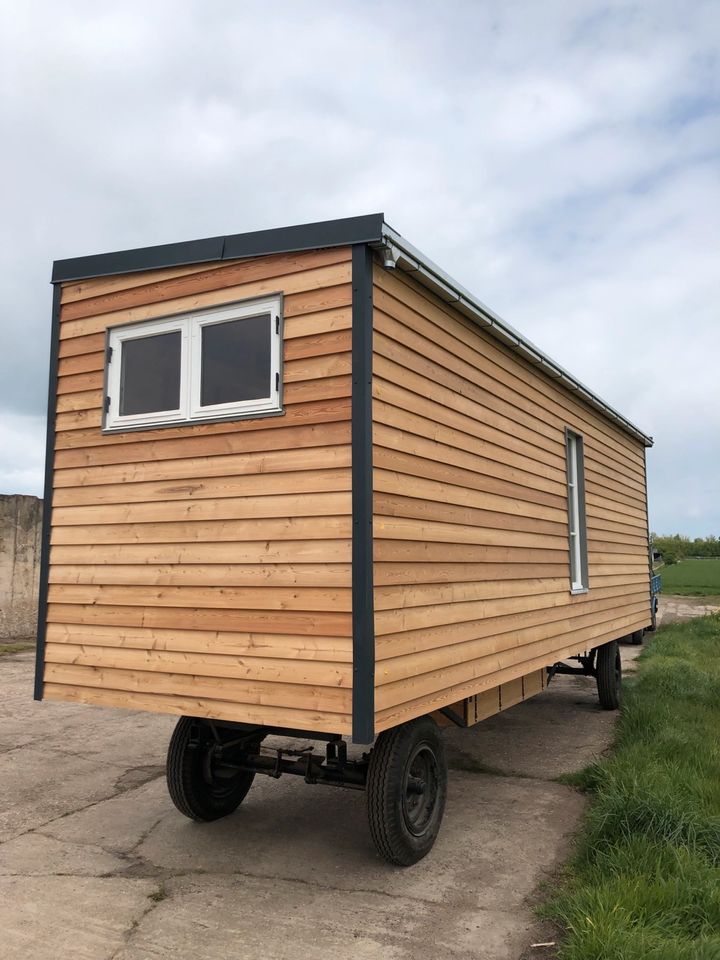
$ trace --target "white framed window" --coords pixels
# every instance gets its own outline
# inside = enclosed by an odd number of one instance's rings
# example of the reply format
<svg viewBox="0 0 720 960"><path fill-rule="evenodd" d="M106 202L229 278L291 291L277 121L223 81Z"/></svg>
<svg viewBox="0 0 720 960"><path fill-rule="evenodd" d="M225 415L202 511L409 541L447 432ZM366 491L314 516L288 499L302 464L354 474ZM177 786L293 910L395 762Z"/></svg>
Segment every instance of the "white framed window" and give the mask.
<svg viewBox="0 0 720 960"><path fill-rule="evenodd" d="M585 497L583 442L583 437L566 428L567 489L568 499L568 522L570 557L570 577L572 593L582 593L588 590L588 566Z"/></svg>
<svg viewBox="0 0 720 960"><path fill-rule="evenodd" d="M282 411L282 317L280 296L261 300L247 301L218 308L108 329L106 372L105 430L139 429L178 423L250 417L278 413Z"/></svg>

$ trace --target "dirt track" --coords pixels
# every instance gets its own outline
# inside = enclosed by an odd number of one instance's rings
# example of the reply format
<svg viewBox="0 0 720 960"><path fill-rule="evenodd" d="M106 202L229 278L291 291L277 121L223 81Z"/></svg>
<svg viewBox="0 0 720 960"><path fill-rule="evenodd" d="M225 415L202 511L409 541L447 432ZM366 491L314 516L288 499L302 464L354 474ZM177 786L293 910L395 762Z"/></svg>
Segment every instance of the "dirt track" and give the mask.
<svg viewBox="0 0 720 960"><path fill-rule="evenodd" d="M660 595L659 602L658 621L659 625L685 621L699 616L703 616L720 610L720 603L714 598L673 596Z"/></svg>

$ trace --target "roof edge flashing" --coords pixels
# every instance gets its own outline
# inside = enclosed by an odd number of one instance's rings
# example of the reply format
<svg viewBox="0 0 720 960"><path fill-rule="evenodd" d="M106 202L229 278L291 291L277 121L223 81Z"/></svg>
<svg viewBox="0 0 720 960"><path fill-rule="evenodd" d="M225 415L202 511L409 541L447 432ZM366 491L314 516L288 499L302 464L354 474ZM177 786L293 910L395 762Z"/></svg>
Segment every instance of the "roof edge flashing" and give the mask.
<svg viewBox="0 0 720 960"><path fill-rule="evenodd" d="M77 282L90 278L171 268L197 263L216 262L334 247L367 244L379 254L388 270L398 268L414 276L444 302L452 305L477 325L487 328L493 336L543 371L551 378L559 381L646 446L652 446L653 440L599 397L453 279L387 224L381 212L366 215L251 232L60 260L53 264L52 283Z"/></svg>
<svg viewBox="0 0 720 960"><path fill-rule="evenodd" d="M51 283L79 281L86 279L208 262L239 259L364 243L376 243L381 241L385 214L375 213L361 216L282 227L191 241L154 246L59 260L53 264Z"/></svg>

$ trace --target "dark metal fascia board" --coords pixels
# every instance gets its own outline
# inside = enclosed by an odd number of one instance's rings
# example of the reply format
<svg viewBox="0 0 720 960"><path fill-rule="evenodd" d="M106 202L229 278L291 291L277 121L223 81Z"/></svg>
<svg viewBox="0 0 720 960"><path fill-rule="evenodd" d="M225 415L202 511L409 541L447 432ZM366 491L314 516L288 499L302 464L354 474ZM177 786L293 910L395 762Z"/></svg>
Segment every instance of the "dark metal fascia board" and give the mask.
<svg viewBox="0 0 720 960"><path fill-rule="evenodd" d="M372 245L385 251L396 267L414 276L423 285L484 328L494 337L544 371L547 375L560 382L569 390L580 395L591 406L647 447L653 445L653 439L642 431L526 338L458 283L388 225L384 224L382 241Z"/></svg>
<svg viewBox="0 0 720 960"><path fill-rule="evenodd" d="M44 660L46 636L49 578L49 565L53 480L58 369L60 338L60 316L62 288L56 283L53 290L50 357L48 389L45 468L43 510L41 537L41 554L39 580L38 617L34 695L35 700L41 700L43 696L44 670Z"/></svg>
<svg viewBox="0 0 720 960"><path fill-rule="evenodd" d="M238 259L266 255L340 246L350 246L376 241L382 234L384 215L380 213L361 216L287 227L231 236L226 238L223 259Z"/></svg>
<svg viewBox="0 0 720 960"><path fill-rule="evenodd" d="M362 243L376 242L381 239L384 217L382 213L367 215L218 237L60 260L53 264L52 282L63 282L198 263L237 259L339 246L350 246Z"/></svg>
<svg viewBox="0 0 720 960"><path fill-rule="evenodd" d="M352 254L352 560L352 619L353 643L352 734L353 743L370 744L374 739L374 708L375 657L373 577L372 415L372 355L373 305L372 250L365 244L353 245Z"/></svg>
<svg viewBox="0 0 720 960"><path fill-rule="evenodd" d="M156 246L60 260L53 263L52 283L75 281L91 278L143 271L199 263L223 260L224 237L160 245Z"/></svg>

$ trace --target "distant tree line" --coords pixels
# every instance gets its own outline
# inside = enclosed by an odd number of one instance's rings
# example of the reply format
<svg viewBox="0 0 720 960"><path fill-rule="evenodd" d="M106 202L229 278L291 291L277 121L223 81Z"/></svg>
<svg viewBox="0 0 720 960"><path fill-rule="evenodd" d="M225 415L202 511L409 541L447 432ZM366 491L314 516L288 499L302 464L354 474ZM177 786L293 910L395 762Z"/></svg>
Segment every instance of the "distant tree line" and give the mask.
<svg viewBox="0 0 720 960"><path fill-rule="evenodd" d="M653 549L660 552L665 563L672 564L687 557L708 558L720 558L720 539L713 535L703 538L692 539L678 534L666 536L652 534Z"/></svg>

